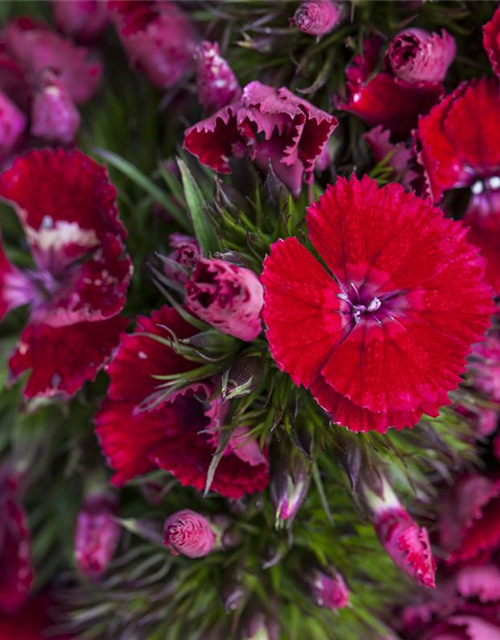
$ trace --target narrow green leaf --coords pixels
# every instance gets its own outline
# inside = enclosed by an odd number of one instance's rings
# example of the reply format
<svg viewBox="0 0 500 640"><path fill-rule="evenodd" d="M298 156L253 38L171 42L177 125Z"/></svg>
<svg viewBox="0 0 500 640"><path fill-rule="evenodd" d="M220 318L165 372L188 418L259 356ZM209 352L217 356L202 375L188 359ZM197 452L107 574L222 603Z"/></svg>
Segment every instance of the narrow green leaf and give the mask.
<svg viewBox="0 0 500 640"><path fill-rule="evenodd" d="M172 203L167 194L131 163L113 152L101 149L94 149L94 153L100 157L109 164L129 178L133 182L145 191L151 198L154 201L166 209L168 212L185 231L192 232L188 217L176 206Z"/></svg>
<svg viewBox="0 0 500 640"><path fill-rule="evenodd" d="M185 163L179 157L177 161L180 170L186 199L190 212L196 238L200 244L205 255L216 252L220 249L219 241L206 210L203 196L191 173Z"/></svg>

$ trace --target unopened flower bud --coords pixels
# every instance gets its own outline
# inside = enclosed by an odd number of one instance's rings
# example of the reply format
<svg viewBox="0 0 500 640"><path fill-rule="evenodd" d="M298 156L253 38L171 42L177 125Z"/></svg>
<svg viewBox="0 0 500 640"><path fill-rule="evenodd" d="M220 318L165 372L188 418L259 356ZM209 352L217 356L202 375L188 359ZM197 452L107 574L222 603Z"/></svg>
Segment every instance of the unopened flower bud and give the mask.
<svg viewBox="0 0 500 640"><path fill-rule="evenodd" d="M245 600L247 596L247 591L242 583L234 580L230 580L223 585L220 595L223 605L227 613L229 613L239 608L240 606Z"/></svg>
<svg viewBox="0 0 500 640"><path fill-rule="evenodd" d="M387 481L383 480L381 495L376 495L365 486L365 497L371 512L370 516L380 541L389 556L397 566L418 584L425 587L434 588L436 564L432 553L427 530L418 526L401 504Z"/></svg>
<svg viewBox="0 0 500 640"><path fill-rule="evenodd" d="M205 41L199 45L196 53L197 71L197 78L198 100L208 113L212 113L226 106L239 98L241 94L241 88L235 75L228 63L219 53L218 44Z"/></svg>
<svg viewBox="0 0 500 640"><path fill-rule="evenodd" d="M106 570L116 550L119 540L121 531L120 526L115 517L117 508L116 501L108 495L90 495L84 502L77 518L74 540L75 558L78 571L83 575L96 579L100 577Z"/></svg>
<svg viewBox="0 0 500 640"><path fill-rule="evenodd" d="M278 620L266 610L255 604L253 604L246 610L242 620L239 636L240 640L278 640L280 635L280 630Z"/></svg>
<svg viewBox="0 0 500 640"><path fill-rule="evenodd" d="M184 555L191 558L198 558L208 555L213 549L215 542L215 535L208 520L201 515L189 509L184 509L173 514L165 521L164 542L173 555Z"/></svg>
<svg viewBox="0 0 500 640"><path fill-rule="evenodd" d="M456 46L454 38L447 32L443 30L440 37L437 33L430 33L422 29L410 28L399 33L392 39L386 54L386 61L396 77L408 83L426 83L433 84L443 82L448 69L456 54Z"/></svg>
<svg viewBox="0 0 500 640"><path fill-rule="evenodd" d="M80 42L86 42L96 39L103 31L108 21L108 13L107 0L52 0L52 4L55 21L59 29L67 36L71 37Z"/></svg>
<svg viewBox="0 0 500 640"><path fill-rule="evenodd" d="M263 303L263 288L256 274L247 268L237 266L222 260L201 258L190 280L185 286L187 295L185 301L187 308L201 319L213 326L221 332L231 335L246 341L253 341L261 331L261 321L260 316Z"/></svg>
<svg viewBox="0 0 500 640"><path fill-rule="evenodd" d="M307 0L300 4L291 22L303 32L309 35L320 36L327 34L339 23L341 15L341 10L338 4L331 0Z"/></svg>
<svg viewBox="0 0 500 640"><path fill-rule="evenodd" d="M169 238L169 243L171 250L169 254L162 258L163 262L163 269L166 276L174 282L183 285L188 281L191 274L202 256L200 245L195 238L179 233L172 233Z"/></svg>
<svg viewBox="0 0 500 640"><path fill-rule="evenodd" d="M299 510L307 495L310 479L310 464L303 454L293 446L288 451L282 452L271 467L270 493L271 501L275 510L276 526L282 526L285 521L291 522Z"/></svg>
<svg viewBox="0 0 500 640"><path fill-rule="evenodd" d="M311 582L312 597L319 606L323 606L332 610L336 610L346 607L349 603L349 598L350 592L342 576L336 572L331 572L330 575L317 569L313 574Z"/></svg>
<svg viewBox="0 0 500 640"><path fill-rule="evenodd" d="M54 72L47 70L42 75L39 89L35 93L31 109L31 134L50 143L67 145L73 143L80 125L80 115L68 91Z"/></svg>

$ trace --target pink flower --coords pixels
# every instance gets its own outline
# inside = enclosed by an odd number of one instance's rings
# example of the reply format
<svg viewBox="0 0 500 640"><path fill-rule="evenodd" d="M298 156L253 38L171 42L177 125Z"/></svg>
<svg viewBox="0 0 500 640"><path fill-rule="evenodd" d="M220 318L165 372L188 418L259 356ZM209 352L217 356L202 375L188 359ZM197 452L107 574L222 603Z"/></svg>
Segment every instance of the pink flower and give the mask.
<svg viewBox="0 0 500 640"><path fill-rule="evenodd" d="M0 175L0 196L12 203L26 234L35 265L34 269L19 269L12 265L0 249L0 312L5 313L16 307L28 304L30 308L29 321L9 362L11 374L16 378L27 370L31 370L25 390L26 397L72 396L87 380L93 379L118 342L119 333L126 327L126 319L117 316L125 304L127 287L132 273L131 261L124 252L123 242L126 232L120 221L116 204L116 192L105 170L78 151L50 150L36 150L16 159L12 168Z"/></svg>
<svg viewBox="0 0 500 640"><path fill-rule="evenodd" d="M391 41L385 57L386 62L396 77L411 84L416 83L441 83L445 78L448 68L455 58L456 52L455 40L448 32L443 29L440 36L436 33L430 33L422 29L410 28L399 32Z"/></svg>
<svg viewBox="0 0 500 640"><path fill-rule="evenodd" d="M120 536L120 526L115 518L117 505L115 500L108 496L102 494L91 496L85 500L78 514L74 538L75 559L78 571L83 575L88 576L94 579L99 578L106 570L116 550Z"/></svg>
<svg viewBox="0 0 500 640"><path fill-rule="evenodd" d="M66 36L71 37L78 41L85 42L94 40L101 35L107 24L108 20L108 9L106 0L52 0L52 5L55 21L58 27Z"/></svg>
<svg viewBox="0 0 500 640"><path fill-rule="evenodd" d="M304 33L315 36L321 36L330 32L340 21L341 10L339 5L332 0L308 0L302 2L296 11L291 23L298 27Z"/></svg>
<svg viewBox="0 0 500 640"><path fill-rule="evenodd" d="M229 157L241 158L248 155L265 172L270 164L278 178L290 189L295 196L299 196L303 180L308 183L312 181L314 166L329 138L338 123L335 118L304 100L297 97L284 87L276 89L256 81L245 86L240 100L218 111L209 118L198 123L185 132L184 146L205 165L221 173L230 173Z"/></svg>
<svg viewBox="0 0 500 640"><path fill-rule="evenodd" d="M368 132L363 136L370 146L375 162L379 163L386 158L386 166L393 168L393 179L401 183L404 188L408 190L412 188L414 181L419 177L416 165L416 160L413 150L407 147L404 142L394 143L390 141L390 131L379 125Z"/></svg>
<svg viewBox="0 0 500 640"><path fill-rule="evenodd" d="M220 56L218 44L205 41L199 45L196 52L198 100L207 112L212 113L239 99L241 95L241 88L236 76L226 60Z"/></svg>
<svg viewBox="0 0 500 640"><path fill-rule="evenodd" d="M10 156L18 144L26 127L27 119L20 109L3 93L0 90L0 164L3 164Z"/></svg>
<svg viewBox="0 0 500 640"><path fill-rule="evenodd" d="M480 339L489 324L493 308L490 289L483 283L484 263L474 248L465 241L465 232L458 223L444 218L441 211L395 184L380 187L366 175L360 182L354 175L350 180L339 178L318 201L309 207L306 219L310 241L327 266L327 271L295 237L275 242L265 262L261 279L265 289L264 318L270 350L279 368L289 374L295 383L309 389L321 407L331 415L333 421L356 431L398 429L414 426L423 413L437 416L440 406L451 403L446 394L460 383L465 361L473 343Z"/></svg>
<svg viewBox="0 0 500 640"><path fill-rule="evenodd" d="M181 554L191 558L198 558L208 555L212 550L215 544L215 535L211 528L209 521L201 515L189 509L185 509L177 512L168 517L165 524L164 539L165 544L170 550L175 555Z"/></svg>
<svg viewBox="0 0 500 640"><path fill-rule="evenodd" d="M101 72L101 65L90 61L87 50L82 47L77 47L68 40L50 31L46 25L34 21L28 18L20 18L7 24L1 34L6 53L18 64L24 74L26 81L30 84L37 80L42 72L47 69L51 69L66 89L73 101L77 104L83 103L90 99L98 89Z"/></svg>
<svg viewBox="0 0 500 640"><path fill-rule="evenodd" d="M119 486L138 475L160 468L172 474L182 484L201 490L205 488L208 469L220 439L220 433L227 407L219 398L211 399L216 389L212 380L195 383L169 394L159 386L158 376L181 374L197 367L197 363L190 361L179 355L165 343L174 336L179 340L185 340L197 334L197 330L172 309L165 306L148 317L140 317L135 332L129 335L123 335L114 360L107 368L110 379L108 395L95 419L101 447L115 473L113 483ZM228 498L239 499L245 494L264 490L268 483L268 466L267 453L256 449L256 443L248 438L247 433L236 430L217 467L211 489ZM154 336L160 337L161 342L155 341Z"/></svg>
<svg viewBox="0 0 500 640"><path fill-rule="evenodd" d="M312 595L314 600L319 606L323 606L334 611L348 606L350 593L342 575L336 572L331 572L331 575L318 570L314 572L311 580L312 586Z"/></svg>
<svg viewBox="0 0 500 640"><path fill-rule="evenodd" d="M27 601L34 579L34 570L31 562L30 543L30 536L27 528L26 515L19 501L18 484L15 474L3 466L0 470L0 611L5 613L17 610ZM2 639L1 630L1 622L2 618L0 614L0 640Z"/></svg>
<svg viewBox="0 0 500 640"><path fill-rule="evenodd" d="M173 2L158 0L110 0L110 5L121 41L128 55L131 64L145 73L153 84L163 90L173 86L193 67L197 38L194 27L179 7Z"/></svg>
<svg viewBox="0 0 500 640"><path fill-rule="evenodd" d="M486 51L493 70L498 77L500 77L500 7L498 7L492 18L483 28L483 46Z"/></svg>
<svg viewBox="0 0 500 640"><path fill-rule="evenodd" d="M191 279L185 284L186 294L185 304L190 311L223 333L234 336L242 340L249 341L256 339L262 329L260 316L263 303L263 289L257 276L248 269L234 265L226 261L200 258Z"/></svg>
<svg viewBox="0 0 500 640"><path fill-rule="evenodd" d="M31 134L50 143L68 145L74 141L80 125L80 115L67 90L54 73L48 70L42 74L39 89L35 92L31 108Z"/></svg>
<svg viewBox="0 0 500 640"><path fill-rule="evenodd" d="M500 402L500 333L496 330L492 330L486 334L486 340L475 345L470 360L470 370L472 374L472 380L474 387L488 399Z"/></svg>
<svg viewBox="0 0 500 640"><path fill-rule="evenodd" d="M172 233L169 238L169 245L172 251L166 256L162 256L163 266L163 270L166 276L175 283L184 285L189 279L193 271L197 265L202 255L200 246L196 239L179 233Z"/></svg>
<svg viewBox="0 0 500 640"><path fill-rule="evenodd" d="M497 549L500 542L500 481L491 479L477 474L462 477L444 496L441 502L440 523L440 545L447 554L447 563L454 564L488 558Z"/></svg>
<svg viewBox="0 0 500 640"><path fill-rule="evenodd" d="M426 529L418 526L401 504L388 483L384 480L382 490L382 495L376 495L366 486L364 491L370 511L370 516L380 541L389 556L400 570L405 573L421 586L429 588L435 588L435 576L436 564L432 554L428 533Z"/></svg>
<svg viewBox="0 0 500 640"><path fill-rule="evenodd" d="M361 117L371 128L380 125L402 139L406 137L417 124L418 116L427 112L437 103L444 92L442 85L426 83L409 83L395 76L392 72L386 71L376 72L382 41L378 38L368 38L364 43L362 53L356 56L346 70L345 96L336 98L336 107Z"/></svg>

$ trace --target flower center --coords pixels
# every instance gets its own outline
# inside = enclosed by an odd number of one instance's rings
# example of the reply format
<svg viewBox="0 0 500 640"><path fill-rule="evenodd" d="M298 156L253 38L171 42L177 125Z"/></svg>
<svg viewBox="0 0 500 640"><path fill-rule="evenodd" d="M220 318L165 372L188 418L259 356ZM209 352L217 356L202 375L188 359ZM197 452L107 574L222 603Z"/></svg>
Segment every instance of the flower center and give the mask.
<svg viewBox="0 0 500 640"><path fill-rule="evenodd" d="M376 296L374 295L373 288L365 284L359 289L351 282L346 292L338 294L338 297L345 301L349 308L344 312L350 315L351 322L355 325L359 324L362 320L367 321L371 320L381 325L388 320L394 320L396 315L403 311L407 304L404 291L395 291Z"/></svg>
<svg viewBox="0 0 500 640"><path fill-rule="evenodd" d="M495 191L500 189L500 176L493 176L486 179L479 179L471 185L471 190L474 195L479 195L485 191Z"/></svg>

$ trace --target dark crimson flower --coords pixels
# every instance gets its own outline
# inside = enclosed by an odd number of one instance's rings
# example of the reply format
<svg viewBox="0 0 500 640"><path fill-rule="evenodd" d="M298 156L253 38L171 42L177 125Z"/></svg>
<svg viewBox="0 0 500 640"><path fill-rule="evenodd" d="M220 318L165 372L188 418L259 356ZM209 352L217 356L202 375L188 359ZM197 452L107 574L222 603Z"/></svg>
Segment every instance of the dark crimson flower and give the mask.
<svg viewBox="0 0 500 640"><path fill-rule="evenodd" d="M418 116L427 112L437 103L444 92L442 85L433 83L409 83L394 76L389 70L375 73L379 57L381 42L379 38L370 38L365 41L362 54L356 56L346 70L345 98L336 100L337 108L350 112L360 117L371 127L380 125L399 137L406 137L417 124Z"/></svg>
<svg viewBox="0 0 500 640"><path fill-rule="evenodd" d="M174 555L181 554L191 558L198 558L208 555L214 547L216 538L209 522L205 517L189 509L185 509L174 513L168 517L165 524L164 537L164 543Z"/></svg>
<svg viewBox="0 0 500 640"><path fill-rule="evenodd" d="M2 253L0 260L0 311L5 312L22 305L30 304L30 320L10 361L11 374L16 377L28 369L32 370L25 391L27 397L60 395L69 396L75 393L86 380L92 380L118 342L119 333L125 329L126 320L116 316L123 308L132 271L131 259L123 255L126 232L119 219L116 203L116 192L108 177L106 170L78 151L42 150L31 152L17 159L11 168L0 176L0 196L12 203L26 234L35 265L34 269L20 270L13 266Z"/></svg>
<svg viewBox="0 0 500 640"><path fill-rule="evenodd" d="M10 156L17 146L26 127L27 119L20 109L4 94L0 90L0 165L2 165Z"/></svg>
<svg viewBox="0 0 500 640"><path fill-rule="evenodd" d="M483 256L487 259L487 279L498 293L500 289L500 254L497 249L500 238L500 132L497 123L500 116L500 100L498 82L484 78L463 83L419 121L418 132L420 151L418 158L424 169L431 198L438 203L445 192L457 188L469 188L471 196L464 220L469 229L468 240L479 247Z"/></svg>
<svg viewBox="0 0 500 640"><path fill-rule="evenodd" d="M491 20L483 28L483 45L486 51L493 70L498 77L500 77L500 7L498 7Z"/></svg>
<svg viewBox="0 0 500 640"><path fill-rule="evenodd" d="M221 422L226 409L219 398L209 402L215 387L210 381L195 383L163 399L158 376L184 373L199 365L177 354L165 342L173 338L185 339L196 334L196 329L190 325L173 309L164 306L149 317L140 317L135 333L123 336L115 358L107 369L111 381L107 398L96 417L97 432L102 449L115 473L113 483L120 486L132 478L158 467L173 474L181 483L201 490L205 488L207 472L220 437ZM262 490L268 485L268 468L267 455L253 457L253 446L250 450L231 440L218 465L212 485L213 490L229 498L238 499L244 494ZM155 340L157 335L163 342Z"/></svg>
<svg viewBox="0 0 500 640"><path fill-rule="evenodd" d="M350 593L342 575L336 572L325 573L317 569L311 578L312 592L312 596L314 600L319 606L323 606L334 611L348 606Z"/></svg>
<svg viewBox="0 0 500 640"><path fill-rule="evenodd" d="M241 95L241 88L237 78L226 60L220 55L218 44L205 41L199 45L196 52L198 100L208 113L212 113L239 99Z"/></svg>
<svg viewBox="0 0 500 640"><path fill-rule="evenodd" d="M388 555L400 570L405 573L421 586L429 588L435 588L435 575L436 565L431 548L427 530L419 526L401 504L388 482L384 479L381 495L377 495L368 487L364 486L364 493L370 512L370 516L380 541Z"/></svg>
<svg viewBox="0 0 500 640"><path fill-rule="evenodd" d="M66 36L71 37L78 41L84 42L91 41L99 37L107 25L108 19L108 13L107 0L52 0L52 5L55 21L57 26Z"/></svg>
<svg viewBox="0 0 500 640"><path fill-rule="evenodd" d="M448 68L455 58L456 52L455 40L447 31L443 29L440 36L436 33L430 33L422 29L410 28L399 32L391 41L385 57L388 65L396 77L411 84L416 83L441 83L445 78Z"/></svg>
<svg viewBox="0 0 500 640"><path fill-rule="evenodd" d="M53 624L48 614L48 610L51 606L50 600L43 596L28 602L20 609L12 613L6 614L0 614L0 640L45 640L49 637L53 640L73 640L73 636L65 635L48 635Z"/></svg>
<svg viewBox="0 0 500 640"><path fill-rule="evenodd" d="M200 258L190 279L185 285L186 293L185 304L191 312L223 333L231 335L246 341L251 341L257 338L262 329L260 317L263 303L263 288L256 274L247 268L240 267L223 260Z"/></svg>
<svg viewBox="0 0 500 640"><path fill-rule="evenodd" d="M174 282L183 285L188 281L195 267L202 256L202 252L199 244L195 238L178 233L172 233L169 238L170 253L166 256L162 256L164 274Z"/></svg>
<svg viewBox="0 0 500 640"><path fill-rule="evenodd" d="M81 47L77 47L70 41L54 33L45 25L34 21L28 18L20 18L7 24L1 33L0 38L4 45L5 51L17 64L24 74L26 82L30 84L37 81L41 73L48 69L57 75L73 101L77 104L84 103L92 97L98 88L101 74L101 64L89 61L87 49Z"/></svg>
<svg viewBox="0 0 500 640"><path fill-rule="evenodd" d="M106 570L116 550L121 533L120 526L116 519L117 505L115 499L108 495L102 494L95 494L88 497L84 502L78 514L74 538L74 550L77 569L81 574L95 579L100 577Z"/></svg>
<svg viewBox="0 0 500 640"><path fill-rule="evenodd" d="M121 41L128 55L131 64L145 73L153 84L162 89L166 89L177 83L193 66L197 40L196 32L191 22L174 2L159 0L111 0L110 5Z"/></svg>
<svg viewBox="0 0 500 640"><path fill-rule="evenodd" d="M80 125L80 115L66 88L52 71L48 70L42 74L39 87L34 94L31 109L31 134L50 143L68 145L75 139Z"/></svg>
<svg viewBox="0 0 500 640"><path fill-rule="evenodd" d="M309 35L320 36L327 34L339 23L341 15L341 10L339 5L332 0L307 0L300 4L290 22L296 26L303 32Z"/></svg>
<svg viewBox="0 0 500 640"><path fill-rule="evenodd" d="M335 118L304 100L297 97L284 87L277 89L255 81L245 87L240 100L218 111L210 117L196 124L185 132L184 145L187 150L199 158L200 162L221 173L231 173L229 158L241 158L247 155L265 172L271 163L276 175L296 196L300 195L302 181L312 182L314 166L329 138L338 123Z"/></svg>
<svg viewBox="0 0 500 640"><path fill-rule="evenodd" d="M18 483L14 475L4 467L0 471L0 611L5 613L17 610L25 603L28 598L34 578L34 572L30 555L30 538L27 526L26 515L20 503L17 488ZM2 616L0 613L0 640L1 640L1 624ZM12 640L16 635L8 639Z"/></svg>
<svg viewBox="0 0 500 640"><path fill-rule="evenodd" d="M500 542L500 481L490 479L485 476L475 474L463 477L446 493L441 503L440 522L440 544L447 554L447 562L450 564L487 558L497 549Z"/></svg>
<svg viewBox="0 0 500 640"><path fill-rule="evenodd" d="M483 283L484 262L465 240L465 231L459 223L444 218L441 211L394 183L380 188L367 175L360 181L354 176L349 180L340 177L307 212L309 239L335 277L335 280L295 237L275 242L265 262L261 280L265 287L264 318L271 352L279 367L290 375L295 384L309 388L317 401L335 421L356 431L399 429L413 426L425 412L436 417L441 406L450 402L446 394L458 385L472 344L481 338L488 325L493 308L490 289Z"/></svg>

